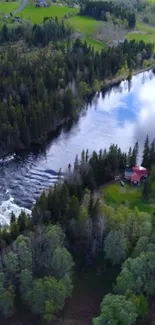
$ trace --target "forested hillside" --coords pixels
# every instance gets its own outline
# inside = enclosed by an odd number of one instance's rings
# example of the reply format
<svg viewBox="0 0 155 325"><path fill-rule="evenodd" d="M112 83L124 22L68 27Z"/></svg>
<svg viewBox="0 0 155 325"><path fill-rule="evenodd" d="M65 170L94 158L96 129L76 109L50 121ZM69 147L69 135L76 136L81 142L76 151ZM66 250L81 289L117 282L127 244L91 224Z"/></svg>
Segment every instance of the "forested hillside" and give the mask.
<svg viewBox="0 0 155 325"><path fill-rule="evenodd" d="M50 48L43 48L52 39L59 40L70 32L56 20L46 23L43 28L35 24L30 34L24 36L26 41L42 47L42 53L39 49L36 53L32 47L32 54L27 50L7 46L1 48L0 63L0 74L1 78L0 93L1 106L0 109L0 154L4 154L22 149L30 146L31 144L40 142L47 137L48 134L69 119L74 119L82 106L83 100L87 98L93 91L99 90L103 81L119 74L120 70L125 68L126 71L143 67L144 62L152 57L153 51L153 45L142 42L126 41L122 44L115 48L109 48L100 53L96 52L78 39L72 44L68 41L67 46L67 51L63 44L56 43L52 43ZM2 30L3 42L7 40L8 31L5 25ZM18 37L19 31L18 26L14 33ZM50 29L50 25L54 25L54 29Z"/></svg>
<svg viewBox="0 0 155 325"><path fill-rule="evenodd" d="M95 18L100 20L107 21L108 19L108 14L109 14L123 21L126 20L127 20L128 24L128 28L134 28L136 23L136 18L135 13L131 12L127 9L123 8L121 5L113 3L114 2L100 1L88 1L83 5L81 7L80 14L83 15L87 15Z"/></svg>

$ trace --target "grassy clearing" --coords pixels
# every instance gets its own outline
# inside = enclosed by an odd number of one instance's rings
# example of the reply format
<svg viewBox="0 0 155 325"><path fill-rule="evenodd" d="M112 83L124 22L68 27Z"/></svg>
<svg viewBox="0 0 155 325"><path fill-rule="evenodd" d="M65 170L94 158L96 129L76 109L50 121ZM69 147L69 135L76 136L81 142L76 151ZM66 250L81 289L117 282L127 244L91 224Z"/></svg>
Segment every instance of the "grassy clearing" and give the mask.
<svg viewBox="0 0 155 325"><path fill-rule="evenodd" d="M84 37L84 39L87 43L88 44L93 47L95 47L93 48L97 51L100 51L107 46L106 45L106 44L100 41L93 39L90 37Z"/></svg>
<svg viewBox="0 0 155 325"><path fill-rule="evenodd" d="M0 2L0 13L9 13L16 9L17 7L18 9L19 3L20 2Z"/></svg>
<svg viewBox="0 0 155 325"><path fill-rule="evenodd" d="M57 17L60 19L64 17L64 15L74 13L74 14L78 13L79 9L75 8L70 8L65 6L51 5L50 7L44 8L36 8L35 6L29 5L27 7L23 9L23 10L20 14L21 17L25 19L31 19L33 23L40 23L42 22L44 17Z"/></svg>
<svg viewBox="0 0 155 325"><path fill-rule="evenodd" d="M139 209L139 210L147 212L151 212L155 211L155 205L152 205L144 201L144 200L141 193L142 187L135 187L125 183L125 187L121 187L119 183L114 183L105 187L103 191L104 195L105 202L108 204L116 206L127 203L132 210L136 205Z"/></svg>
<svg viewBox="0 0 155 325"><path fill-rule="evenodd" d="M78 15L73 17L72 17L67 20L67 21L75 30L88 36L93 34L94 33L102 26L102 22L89 17L84 16L80 16Z"/></svg>
<svg viewBox="0 0 155 325"><path fill-rule="evenodd" d="M102 42L95 39L95 35L96 33L101 27L103 23L92 18L84 16L80 16L79 15L72 17L67 20L67 23L71 25L74 29L75 30L83 35L83 39L86 40L87 43L95 48L95 50L99 51L103 49L105 46L106 45Z"/></svg>
<svg viewBox="0 0 155 325"><path fill-rule="evenodd" d="M136 30L128 33L126 38L129 40L134 40L138 41L143 40L145 42L149 42L154 43L155 41L155 28L152 27L142 23L138 22L136 25Z"/></svg>

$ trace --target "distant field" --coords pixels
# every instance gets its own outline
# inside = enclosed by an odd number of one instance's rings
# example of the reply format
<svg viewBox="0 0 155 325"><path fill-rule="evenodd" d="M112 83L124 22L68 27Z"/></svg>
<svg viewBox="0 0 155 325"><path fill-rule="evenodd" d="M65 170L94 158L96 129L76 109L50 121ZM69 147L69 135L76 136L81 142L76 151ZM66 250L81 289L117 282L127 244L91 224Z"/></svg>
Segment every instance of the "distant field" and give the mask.
<svg viewBox="0 0 155 325"><path fill-rule="evenodd" d="M93 47L95 47L93 48L97 51L101 51L104 47L105 49L106 44L100 41L93 39L89 37L84 37L84 39L87 43L88 44Z"/></svg>
<svg viewBox="0 0 155 325"><path fill-rule="evenodd" d="M100 27L101 25L102 27L102 22L100 21L95 20L95 19L83 16L75 16L70 18L66 21L70 24L71 24L76 31L83 33L86 35L91 35L91 34L96 32Z"/></svg>
<svg viewBox="0 0 155 325"><path fill-rule="evenodd" d="M35 6L29 5L25 8L24 8L20 14L20 16L26 19L30 19L35 23L40 23L42 22L44 17L49 16L54 17L63 18L65 14L74 13L78 13L79 9L75 8L71 8L64 6L53 5L47 8L36 8Z"/></svg>
<svg viewBox="0 0 155 325"><path fill-rule="evenodd" d="M19 5L19 2L0 2L0 13L9 13L16 9Z"/></svg>
<svg viewBox="0 0 155 325"><path fill-rule="evenodd" d="M137 41L143 40L145 42L150 42L154 43L155 41L155 28L152 27L147 25L148 24L137 23L136 28L136 30L132 32L128 33L126 38L129 40L133 40L133 39Z"/></svg>
<svg viewBox="0 0 155 325"><path fill-rule="evenodd" d="M89 17L79 16L78 15L67 19L67 23L69 23L75 30L83 35L83 39L86 40L89 45L94 46L95 49L99 51L103 49L105 45L104 43L96 40L95 38L95 34L102 25L102 22Z"/></svg>

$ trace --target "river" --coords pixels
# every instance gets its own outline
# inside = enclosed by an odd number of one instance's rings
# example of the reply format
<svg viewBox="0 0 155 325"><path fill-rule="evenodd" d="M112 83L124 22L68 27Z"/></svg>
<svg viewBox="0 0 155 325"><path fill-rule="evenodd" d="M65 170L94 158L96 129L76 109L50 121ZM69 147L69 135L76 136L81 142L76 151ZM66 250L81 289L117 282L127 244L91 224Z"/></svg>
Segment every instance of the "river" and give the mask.
<svg viewBox="0 0 155 325"><path fill-rule="evenodd" d="M17 216L22 208L26 208L26 212L30 212L30 208L41 191L47 188L57 180L56 172L61 168L64 172L69 163L73 163L76 154L80 154L82 150L88 148L90 152L95 149L106 148L112 143L118 144L123 150L127 150L131 146L138 140L141 149L147 133L152 139L155 135L155 75L151 70L133 77L130 83L126 81L121 82L119 86L110 89L103 93L96 94L91 103L84 109L79 118L69 129L62 130L58 136L47 144L46 148L38 151L20 155L12 155L0 160L0 220L1 224L5 224L9 222L11 211L13 211Z"/></svg>

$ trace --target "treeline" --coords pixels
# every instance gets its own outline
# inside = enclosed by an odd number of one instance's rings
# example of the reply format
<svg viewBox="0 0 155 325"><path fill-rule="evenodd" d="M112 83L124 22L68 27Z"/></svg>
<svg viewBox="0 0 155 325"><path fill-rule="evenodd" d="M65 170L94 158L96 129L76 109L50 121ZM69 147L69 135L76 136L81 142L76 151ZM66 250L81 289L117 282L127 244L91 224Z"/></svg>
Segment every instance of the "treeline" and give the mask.
<svg viewBox="0 0 155 325"><path fill-rule="evenodd" d="M87 15L99 20L107 21L107 13L111 13L109 14L123 21L126 20L127 20L129 29L134 28L136 23L136 18L135 13L131 12L126 8L123 8L123 6L119 5L109 1L87 1L86 3L81 6L80 14L83 15Z"/></svg>
<svg viewBox="0 0 155 325"><path fill-rule="evenodd" d="M127 41L117 47L101 51L101 53L95 52L94 49L77 39L72 45L68 40L67 49L61 44L53 44L52 48L47 48L42 52L25 53L16 48L5 47L1 49L0 58L0 76L1 80L0 89L0 154L5 154L16 151L29 146L34 143L38 143L47 138L48 134L69 119L73 119L78 113L83 101L87 98L89 94L100 89L101 82L107 78L111 78L117 74L124 67L130 70L142 67L144 62L152 57L153 51L153 45L142 41L138 43L134 41L129 42ZM40 38L38 33L38 40Z"/></svg>
<svg viewBox="0 0 155 325"><path fill-rule="evenodd" d="M142 166L144 166L146 168L151 169L155 164L155 140L154 138L151 142L149 139L148 135L147 135L144 143L144 147L142 161Z"/></svg>
<svg viewBox="0 0 155 325"><path fill-rule="evenodd" d="M51 321L56 313L63 308L65 299L71 295L72 291L72 273L73 261L71 255L64 246L64 235L60 227L51 225L48 227L42 227L36 228L35 232L30 233L26 236L20 235L6 250L2 249L0 256L0 313L5 317L11 317L19 306L15 303L19 301L34 314L40 316L43 320L48 322Z"/></svg>
<svg viewBox="0 0 155 325"><path fill-rule="evenodd" d="M31 45L37 46L39 45L46 46L48 45L50 41L58 41L65 40L70 35L72 31L70 27L66 25L64 25L64 21L59 21L58 18L54 18L56 19L45 17L43 23L41 24L34 24L34 25L29 22L14 24L4 24L2 28L0 30L0 44L2 44L6 42L13 42L18 41L22 39L28 43L28 46L33 46Z"/></svg>
<svg viewBox="0 0 155 325"><path fill-rule="evenodd" d="M150 174L146 181L145 180L144 186L142 190L142 193L145 200L149 200L151 202L149 203L154 203L155 193L155 168L154 166L151 170ZM155 164L154 165L155 167Z"/></svg>

